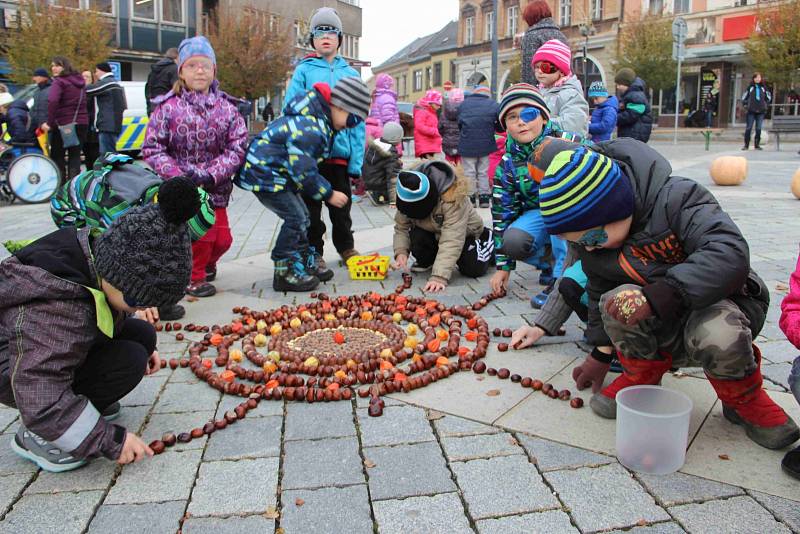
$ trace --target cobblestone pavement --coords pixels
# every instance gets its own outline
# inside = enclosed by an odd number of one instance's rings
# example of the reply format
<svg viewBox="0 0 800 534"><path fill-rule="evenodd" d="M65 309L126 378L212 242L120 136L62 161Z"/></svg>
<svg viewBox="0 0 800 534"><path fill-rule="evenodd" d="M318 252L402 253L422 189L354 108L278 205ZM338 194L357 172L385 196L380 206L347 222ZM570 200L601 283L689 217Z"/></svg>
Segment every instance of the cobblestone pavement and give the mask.
<svg viewBox="0 0 800 534"><path fill-rule="evenodd" d="M784 451L767 451L751 444L742 431L725 423L715 396L701 374L691 371L665 379L665 384L685 392L694 400L687 464L680 472L667 476L646 476L629 471L614 457L614 423L593 417L589 409L575 410L504 381L463 372L409 394L391 395L382 418L368 418L364 400L323 404L265 402L227 430L175 447L152 460L123 468L101 459L73 472L56 475L37 470L7 447L19 423L16 410L0 409L0 533L85 532L95 533L360 532L400 533L631 532L642 534L693 532L800 533L800 484L780 472L778 465ZM791 144L781 152L748 152L750 175L743 187L711 188L750 240L752 265L767 282L773 297L767 322L760 338L770 394L799 420L800 410L786 388L789 363L797 354L778 330L779 302L798 253L800 203L789 195L789 182L800 161ZM236 304L267 309L303 298L276 294L270 289L271 271L264 253L275 237L276 221L249 195L237 190L230 210L235 244L220 266L217 297L190 303L184 323L212 324L230 320L230 308ZM146 378L125 400L120 423L151 440L165 432L191 429L233 407L239 401L199 383L187 369L165 370ZM575 361L584 356L576 321L569 322L567 337L549 338L534 350L499 354L492 343L486 362L570 388L569 374ZM512 294L481 311L491 325L513 327L533 320L527 298L539 289L536 271L523 268L512 277ZM364 202L354 208L356 243L363 250L390 250L392 213ZM0 207L1 238L34 237L51 229L46 206ZM697 143L681 145L657 144L679 173L709 185L706 168L714 156ZM487 280L456 278L440 300L446 304L467 303L487 291ZM337 294L363 293L366 283L351 282L340 267L326 291ZM177 342L172 334L160 333L160 354L167 359L185 354L188 342ZM394 278L365 287L389 292L398 282ZM738 145L717 143L715 149L739 156ZM335 264L335 251L326 251L326 256ZM414 293L425 277L416 277Z"/></svg>

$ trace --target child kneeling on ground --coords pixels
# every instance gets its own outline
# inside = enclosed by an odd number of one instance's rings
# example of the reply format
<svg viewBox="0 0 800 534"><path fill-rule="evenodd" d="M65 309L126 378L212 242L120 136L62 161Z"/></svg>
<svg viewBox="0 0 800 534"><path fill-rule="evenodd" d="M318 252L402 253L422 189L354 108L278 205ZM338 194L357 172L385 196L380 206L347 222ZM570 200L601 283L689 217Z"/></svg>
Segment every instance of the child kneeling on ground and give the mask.
<svg viewBox="0 0 800 534"><path fill-rule="evenodd" d="M357 77L341 78L332 90L327 84L317 82L312 90L297 96L286 105L283 116L270 124L249 146L243 168L233 182L241 188L252 191L263 205L282 219L283 223L271 254L275 267L272 287L276 291L312 291L320 282L333 279L333 272L321 263L317 252L309 245L308 232L311 223L308 209L301 195L317 200L323 200L332 206L342 208L348 203L349 195L333 189L328 181L319 172L318 163L330 156L334 134L342 129L355 127L366 119L370 105L370 94L365 84Z"/></svg>
<svg viewBox="0 0 800 534"><path fill-rule="evenodd" d="M627 137L601 143L589 150L555 140L543 149L542 161L550 160L540 188L541 216L548 232L580 246L579 255L587 278L588 306L587 340L595 346L615 346L624 373L590 399L592 411L605 418L617 418L616 393L630 386L659 384L663 375L675 367L702 367L722 403L724 418L743 427L749 439L766 448L781 449L800 439L798 425L762 390L761 354L753 342L764 324L770 295L763 281L750 269L748 244L733 221L721 208L712 194L694 180L673 176L670 164L658 153L643 143ZM585 380L602 382L612 357L590 355L582 365Z"/></svg>
<svg viewBox="0 0 800 534"><path fill-rule="evenodd" d="M368 143L368 147L364 159L362 174L363 181L371 200L374 205L395 204L395 182L399 171L402 167L402 163L396 147L402 142L403 132L402 126L396 122L389 122L384 125L380 139L371 139Z"/></svg>
<svg viewBox="0 0 800 534"><path fill-rule="evenodd" d="M490 263L494 262L494 245L491 231L485 227L481 218L471 203L469 196L469 185L465 177L457 174L448 163L441 161L430 161L421 164L408 171L400 171L397 183L397 207L393 244L396 269L407 270L409 254L413 255L416 261L411 270L417 272L431 271L431 276L423 289L427 292L438 293L445 289L456 266L463 276L476 278L485 274Z"/></svg>
<svg viewBox="0 0 800 534"><path fill-rule="evenodd" d="M18 250L0 264L0 403L19 409L22 422L11 445L13 451L48 471L59 472L78 468L90 458L102 455L123 465L154 454L141 439L124 428L107 422L118 415L121 407L117 401L133 390L143 377L161 368L156 346L156 331L151 323L129 316L145 308L170 305L181 299L191 274L191 243L185 222L200 209L199 194L190 179L176 178L161 186L158 204L133 208L98 236L88 228L64 227Z"/></svg>

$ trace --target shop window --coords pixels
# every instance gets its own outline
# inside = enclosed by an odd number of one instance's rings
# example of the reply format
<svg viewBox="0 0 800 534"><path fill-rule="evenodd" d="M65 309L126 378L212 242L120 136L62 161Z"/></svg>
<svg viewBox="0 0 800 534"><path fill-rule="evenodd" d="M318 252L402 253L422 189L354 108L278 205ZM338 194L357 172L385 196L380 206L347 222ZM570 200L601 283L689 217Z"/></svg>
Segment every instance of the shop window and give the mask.
<svg viewBox="0 0 800 534"><path fill-rule="evenodd" d="M134 18L141 19L155 20L156 13L155 8L155 0L133 0L133 14Z"/></svg>
<svg viewBox="0 0 800 534"><path fill-rule="evenodd" d="M162 21L166 22L179 23L183 23L183 0L161 0L162 4Z"/></svg>

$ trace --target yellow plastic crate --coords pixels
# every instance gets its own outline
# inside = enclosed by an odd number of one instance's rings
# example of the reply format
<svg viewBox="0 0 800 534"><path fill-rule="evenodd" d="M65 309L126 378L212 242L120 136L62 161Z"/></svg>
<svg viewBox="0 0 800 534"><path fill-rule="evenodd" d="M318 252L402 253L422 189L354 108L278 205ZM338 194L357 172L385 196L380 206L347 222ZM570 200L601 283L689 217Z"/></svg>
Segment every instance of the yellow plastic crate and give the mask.
<svg viewBox="0 0 800 534"><path fill-rule="evenodd" d="M382 256L377 253L368 255L353 256L347 260L347 265L351 278L355 280L383 280L386 276L388 270L390 258L387 256Z"/></svg>

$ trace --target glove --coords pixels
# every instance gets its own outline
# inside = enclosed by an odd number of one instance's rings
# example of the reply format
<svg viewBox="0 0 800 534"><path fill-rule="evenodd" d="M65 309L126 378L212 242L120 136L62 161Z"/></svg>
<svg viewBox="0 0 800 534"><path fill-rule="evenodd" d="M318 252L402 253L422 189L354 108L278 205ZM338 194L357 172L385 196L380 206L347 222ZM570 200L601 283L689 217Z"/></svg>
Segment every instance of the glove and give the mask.
<svg viewBox="0 0 800 534"><path fill-rule="evenodd" d="M641 321L653 316L653 311L643 292L639 289L622 290L606 302L606 312L612 317L621 323L629 326L638 324Z"/></svg>
<svg viewBox="0 0 800 534"><path fill-rule="evenodd" d="M599 361L589 354L583 363L573 369L572 376L576 383L577 389L582 390L591 385L593 393L597 393L602 387L606 375L610 367L610 363L604 363Z"/></svg>

